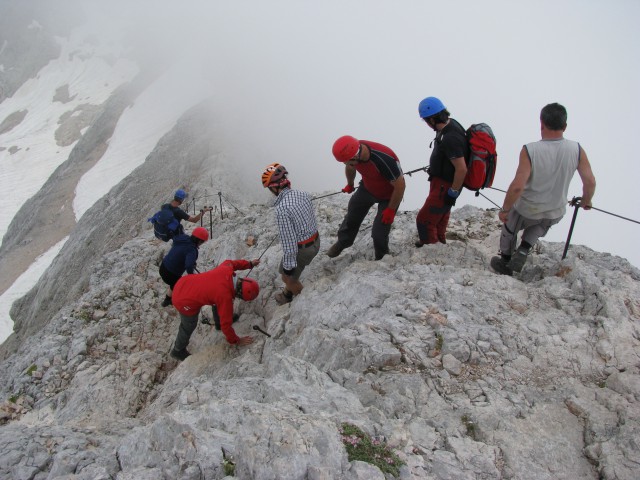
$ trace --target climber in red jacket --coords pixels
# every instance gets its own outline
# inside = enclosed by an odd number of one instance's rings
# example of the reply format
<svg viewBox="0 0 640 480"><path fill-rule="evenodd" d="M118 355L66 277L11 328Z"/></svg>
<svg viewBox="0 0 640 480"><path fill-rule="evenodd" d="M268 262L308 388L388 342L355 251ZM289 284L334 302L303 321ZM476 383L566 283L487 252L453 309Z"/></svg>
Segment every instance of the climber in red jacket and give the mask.
<svg viewBox="0 0 640 480"><path fill-rule="evenodd" d="M229 343L242 346L252 344L253 336L238 337L232 326L233 318L233 302L235 297L248 301L255 299L259 292L259 285L255 280L248 278L240 278L235 282L235 271L249 269L256 266L260 263L260 259L249 260L226 260L217 267L204 273L184 276L179 279L174 288L172 298L173 304L180 314L181 322L173 348L170 356L182 361L190 355L186 348L189 342L190 337L197 325L200 309L207 305L216 305L220 319L221 329Z"/></svg>

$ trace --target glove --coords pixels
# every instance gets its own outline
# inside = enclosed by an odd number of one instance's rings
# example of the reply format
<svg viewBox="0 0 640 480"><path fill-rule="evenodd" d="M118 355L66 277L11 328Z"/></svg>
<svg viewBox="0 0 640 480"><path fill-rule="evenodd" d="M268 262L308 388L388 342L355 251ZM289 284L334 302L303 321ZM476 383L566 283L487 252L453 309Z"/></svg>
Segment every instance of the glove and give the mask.
<svg viewBox="0 0 640 480"><path fill-rule="evenodd" d="M461 192L449 188L444 198L444 205L449 206L454 206L458 197L460 193Z"/></svg>
<svg viewBox="0 0 640 480"><path fill-rule="evenodd" d="M350 185L346 185L342 190L342 192L350 194L351 193L355 190L354 186Z"/></svg>
<svg viewBox="0 0 640 480"><path fill-rule="evenodd" d="M393 223L395 216L396 212L392 209L391 208L387 208L383 210L382 215L381 222L384 224L388 225Z"/></svg>

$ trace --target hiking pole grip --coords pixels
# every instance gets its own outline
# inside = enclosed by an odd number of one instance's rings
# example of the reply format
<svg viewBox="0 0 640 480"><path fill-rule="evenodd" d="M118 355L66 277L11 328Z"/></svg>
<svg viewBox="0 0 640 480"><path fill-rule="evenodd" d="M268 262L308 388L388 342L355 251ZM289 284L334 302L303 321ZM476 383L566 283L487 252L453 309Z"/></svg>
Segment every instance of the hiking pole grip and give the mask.
<svg viewBox="0 0 640 480"><path fill-rule="evenodd" d="M563 261L566 257L567 253L570 243L572 235L578 212L580 207L580 203L581 197L573 197L569 204L574 207L574 211L567 238L562 257Z"/></svg>

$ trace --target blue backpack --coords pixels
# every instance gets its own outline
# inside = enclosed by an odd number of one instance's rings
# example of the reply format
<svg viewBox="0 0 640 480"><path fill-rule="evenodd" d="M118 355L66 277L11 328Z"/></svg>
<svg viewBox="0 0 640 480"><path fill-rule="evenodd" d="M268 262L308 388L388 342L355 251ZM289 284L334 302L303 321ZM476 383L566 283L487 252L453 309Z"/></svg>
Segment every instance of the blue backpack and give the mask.
<svg viewBox="0 0 640 480"><path fill-rule="evenodd" d="M184 232L183 228L179 220L175 217L172 208L163 208L147 220L151 222L154 228L154 235L159 239L165 242L167 242L179 234Z"/></svg>

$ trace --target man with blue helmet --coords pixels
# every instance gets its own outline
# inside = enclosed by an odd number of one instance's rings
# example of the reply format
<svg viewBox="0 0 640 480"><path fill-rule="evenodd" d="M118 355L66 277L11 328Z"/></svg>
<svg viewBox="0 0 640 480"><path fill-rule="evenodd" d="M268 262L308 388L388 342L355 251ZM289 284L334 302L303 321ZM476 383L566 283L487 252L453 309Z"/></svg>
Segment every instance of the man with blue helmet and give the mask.
<svg viewBox="0 0 640 480"><path fill-rule="evenodd" d="M419 239L415 244L418 248L426 244L439 243L446 243L446 234L451 208L456 202L462 188L467 171L466 160L468 156L468 148L465 129L456 121L452 118L441 100L435 97L427 97L419 103L419 115L436 133L428 169L430 186L429 193L423 206L416 217L416 222Z"/></svg>
<svg viewBox="0 0 640 480"><path fill-rule="evenodd" d="M173 213L175 218L179 221L184 220L193 223L199 222L205 212L211 211L213 207L206 207L200 210L200 213L194 216L189 215L187 212L180 207L189 195L182 189L178 189L174 194L173 200L169 203L162 205L161 209L170 209Z"/></svg>

